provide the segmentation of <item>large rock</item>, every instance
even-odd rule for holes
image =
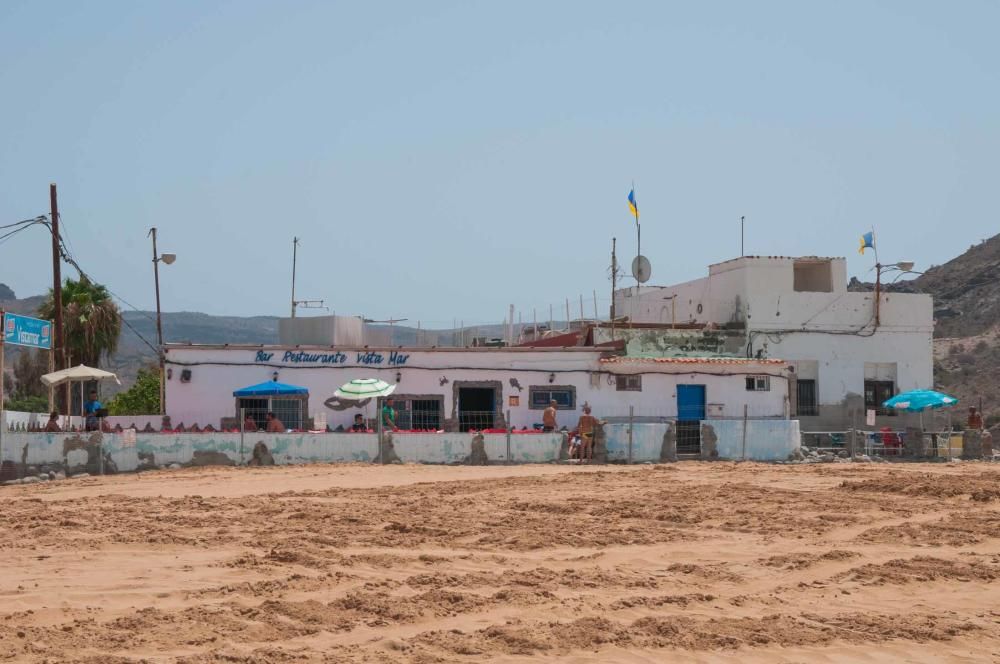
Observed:
[[[982,436],[980,430],[970,430],[963,431],[962,455],[961,458],[967,460],[982,458]]]
[[[606,464],[608,460],[607,445],[607,435],[605,430],[603,421],[598,421],[594,426],[594,435],[592,455],[592,459],[591,463],[595,463]]]
[[[471,465],[478,465],[483,466],[488,465],[489,461],[485,449],[485,441],[482,433],[476,433],[472,439],[470,447],[470,453],[466,459],[466,464]]]
[[[269,451],[266,445],[263,441],[258,441],[254,446],[252,454],[252,457],[248,463],[249,466],[274,466],[275,462],[273,456]]]
[[[382,437],[381,448],[378,455],[373,459],[373,463],[379,464],[396,463],[402,463],[401,459],[397,455],[394,448],[393,435],[391,431],[384,431]]]
[[[677,462],[676,430],[674,422],[668,422],[667,427],[662,440],[660,455],[660,461],[673,462]]]
[[[717,446],[718,438],[713,426],[703,423],[701,426],[701,458],[704,460],[717,460],[719,457]]]

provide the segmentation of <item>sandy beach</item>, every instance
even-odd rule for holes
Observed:
[[[11,661],[150,662],[414,662],[555,660],[577,662],[869,662],[996,661],[1000,656],[1000,468],[984,464],[824,464],[797,466],[692,462],[672,465],[627,467],[470,467],[325,465],[256,469],[208,468],[77,479],[3,489],[0,657]]]

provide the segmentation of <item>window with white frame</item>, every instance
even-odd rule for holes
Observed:
[[[576,390],[574,386],[529,386],[529,409],[534,410],[543,410],[549,407],[551,401],[557,401],[557,410],[574,410],[576,406]]]
[[[770,376],[746,376],[746,391],[770,391]]]

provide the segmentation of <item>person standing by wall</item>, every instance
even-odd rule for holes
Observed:
[[[393,407],[393,399],[387,399],[384,403],[381,414],[383,425],[383,427],[389,428],[393,431],[398,431],[398,428],[396,424],[396,419],[397,415],[395,410]]]
[[[543,432],[550,432],[555,431],[557,424],[556,412],[558,404],[556,400],[551,400],[548,408],[543,411]]]
[[[967,429],[981,431],[984,427],[983,419],[981,415],[975,407],[969,407],[969,414],[967,424]]]
[[[583,412],[578,421],[577,429],[581,439],[580,456],[581,461],[586,460],[592,460],[593,456],[594,431],[597,420],[591,413],[590,405],[585,403],[583,407]]]
[[[53,411],[50,415],[47,423],[44,429],[45,432],[61,432],[62,430],[58,422],[59,418],[59,414],[57,412]]]

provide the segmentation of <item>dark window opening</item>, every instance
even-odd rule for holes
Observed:
[[[442,429],[441,422],[442,399],[438,398],[410,399],[395,398],[393,405],[397,412],[396,425],[402,430],[438,430]]]
[[[618,375],[616,378],[616,391],[642,391],[642,375]]]
[[[495,390],[491,388],[471,387],[461,387],[458,392],[459,430],[463,432],[474,430],[490,429],[494,426],[496,398]]]
[[[892,408],[887,409],[882,406],[883,402],[891,398],[895,395],[895,386],[893,381],[884,381],[866,380],[864,384],[865,406],[867,410],[875,410],[877,415],[886,416],[892,416],[896,414]]]
[[[285,429],[301,430],[305,428],[306,422],[306,400],[299,398],[282,398],[273,397],[264,399],[256,398],[238,398],[238,408],[246,408],[246,414],[253,419],[259,429],[265,428],[267,424],[266,416],[268,412],[273,412],[276,418],[281,422]]]
[[[746,376],[746,391],[770,391],[770,376]]]
[[[266,424],[266,414],[268,411],[268,399],[239,398],[238,403],[238,408],[245,409],[247,416],[253,419],[256,424],[258,429],[264,428]]]
[[[805,380],[797,380],[796,403],[796,414],[800,416],[814,416],[818,415],[818,411],[816,381],[811,379]]]

